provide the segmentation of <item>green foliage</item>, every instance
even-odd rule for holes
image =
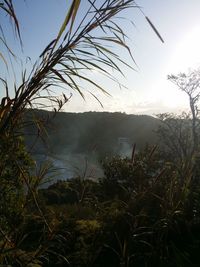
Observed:
[[[104,161],[105,176],[96,182],[79,178],[56,183],[47,189],[43,189],[40,193],[45,196],[45,202],[49,203],[51,196],[47,193],[53,190],[65,200],[60,204],[52,199],[51,205],[47,207],[54,210],[55,217],[60,221],[59,228],[61,232],[70,232],[66,240],[64,252],[69,262],[73,266],[173,266],[194,266],[199,264],[198,249],[200,238],[197,232],[200,226],[199,207],[199,186],[197,182],[196,188],[192,188],[190,183],[182,184],[179,178],[179,174],[176,168],[162,157],[162,155],[156,147],[147,147],[142,151],[133,155],[132,159],[116,157]],[[77,200],[72,202],[69,188],[77,193]]]
[[[18,225],[20,221],[21,211],[22,213],[25,196],[25,192],[27,189],[25,181],[25,178],[31,167],[33,163],[25,148],[23,141],[21,137],[3,136],[0,142],[0,151],[1,149],[0,158],[0,175],[1,179],[0,196],[0,203],[1,223],[5,227],[8,225],[13,227]]]
[[[1,263],[7,262],[15,265],[16,257],[21,265],[36,264],[43,266],[91,266],[95,267],[106,266],[124,266],[128,267],[135,266],[194,266],[199,264],[198,249],[200,242],[199,230],[200,224],[200,188],[199,183],[182,183],[179,178],[179,173],[173,164],[165,159],[157,147],[147,147],[138,153],[134,152],[131,159],[118,157],[107,159],[103,161],[104,176],[97,181],[88,180],[79,177],[66,181],[59,181],[45,189],[40,189],[36,195],[40,207],[40,211],[32,200],[25,211],[25,219],[21,220],[20,236],[17,232],[11,241],[20,243],[6,243],[6,249]],[[9,252],[12,246],[15,246],[15,254]]]
[[[37,142],[33,149],[33,153],[46,153],[50,152],[52,155],[57,154],[82,153],[87,154],[88,158],[92,158],[94,153],[100,160],[106,156],[111,156],[120,152],[119,147],[119,137],[125,137],[129,140],[130,145],[136,143],[139,150],[143,148],[146,143],[156,144],[158,141],[155,131],[160,123],[159,120],[150,116],[140,115],[130,115],[123,113],[94,112],[78,113],[71,113],[59,112],[53,119],[54,113],[40,110],[36,110],[33,112],[27,109],[26,117],[29,121],[35,117],[44,122],[46,118],[51,118],[48,124],[46,122],[46,132],[39,131],[42,137],[46,142]],[[28,147],[32,147],[35,142],[34,132],[36,135],[38,130],[34,125],[28,125],[24,131],[27,135],[26,142]]]

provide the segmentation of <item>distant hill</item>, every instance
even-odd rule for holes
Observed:
[[[49,162],[52,167],[53,173],[52,181],[60,179],[67,179],[76,176],[85,177],[95,179],[103,176],[103,171],[100,162],[100,160],[117,154],[130,157],[134,143],[137,149],[141,149],[147,144],[156,144],[158,141],[155,132],[159,124],[159,120],[153,117],[144,115],[129,115],[122,113],[94,112],[78,113],[70,113],[60,112],[56,114],[48,111],[34,110],[27,110],[25,116],[25,121],[29,122],[25,128],[25,141],[27,146],[37,163],[38,167]],[[52,176],[49,173],[47,177]],[[34,119],[35,123],[31,123]]]
[[[43,154],[43,153],[58,154],[70,154],[68,153],[82,154],[95,152],[99,157],[103,157],[112,155],[118,153],[122,150],[127,148],[136,142],[137,149],[141,149],[146,144],[153,144],[157,143],[157,138],[155,132],[159,124],[159,120],[153,117],[145,115],[128,115],[124,113],[95,112],[77,113],[72,113],[60,112],[55,115],[53,112],[37,110],[31,111],[27,110],[26,115],[26,120],[31,121],[32,117],[41,125],[40,121],[44,121],[44,127],[40,126],[39,131],[43,140],[39,140],[35,143],[38,131],[37,127],[33,125],[29,125],[25,130],[27,147],[32,148],[32,153]]]

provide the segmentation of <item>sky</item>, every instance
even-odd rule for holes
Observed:
[[[95,72],[88,75],[96,80],[101,79],[100,81],[111,96],[106,96],[98,91],[95,91],[95,95],[100,99],[104,107],[102,108],[96,100],[88,95],[86,95],[86,101],[81,98],[78,94],[74,93],[72,97],[63,110],[67,112],[101,111],[120,112],[124,112],[134,114],[143,114],[154,115],[158,113],[169,112],[180,112],[188,108],[188,103],[187,96],[168,80],[166,75],[182,72],[186,72],[190,69],[198,68],[200,65],[200,54],[199,50],[200,44],[200,0],[167,0],[138,0],[137,3],[151,20],[158,30],[164,40],[164,44],[160,41],[147,22],[144,16],[139,9],[133,9],[126,12],[124,16],[129,20],[133,21],[135,26],[127,22],[123,22],[123,26],[129,38],[128,43],[137,64],[137,67],[126,54],[125,60],[135,68],[135,71],[124,67],[125,78],[116,74],[116,78],[128,88],[126,89],[121,89],[115,84],[107,80],[103,80]],[[13,1],[20,24],[23,43],[23,53],[16,44],[16,39],[11,36],[10,32],[6,32],[9,44],[24,61],[28,56],[34,62],[46,46],[56,35],[65,17],[69,5],[69,1],[63,0],[28,0],[24,1],[20,0]],[[81,6],[80,14],[84,12],[84,7]],[[119,54],[124,52],[118,51]]]

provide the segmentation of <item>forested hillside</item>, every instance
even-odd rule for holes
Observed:
[[[140,149],[144,147],[147,143],[152,144],[156,144],[158,140],[155,132],[159,124],[159,120],[153,117],[144,115],[128,115],[124,113],[93,112],[81,113],[68,113],[62,112],[55,114],[52,112],[37,110],[27,111],[26,115],[29,121],[35,121],[35,124],[33,123],[26,128],[26,138],[28,146],[32,148],[32,153],[42,153],[58,154],[79,153],[83,154],[95,151],[99,158],[125,152],[126,151],[121,151],[120,142],[120,138],[126,138],[130,147],[135,143],[138,149]],[[38,134],[38,127],[39,123],[44,123],[43,127]],[[34,144],[35,138],[39,134],[41,138]]]

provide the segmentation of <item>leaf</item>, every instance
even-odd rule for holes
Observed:
[[[1,52],[0,53],[0,58],[2,59],[6,66],[6,67],[8,71],[8,65],[6,60]]]
[[[153,30],[161,41],[163,44],[164,42],[164,40],[163,39],[156,28],[147,16],[145,16],[145,17],[147,21],[150,25]]]
[[[4,1],[7,6],[7,7],[6,9],[5,5],[1,6],[2,9],[9,14],[10,18],[13,20],[15,28],[16,33],[20,41],[20,42],[22,46],[22,42],[20,30],[18,19],[17,19],[13,5],[12,0],[4,0]]]
[[[89,92],[99,103],[102,108],[103,108],[103,104],[102,103],[98,98],[99,97],[97,97],[91,92]]]
[[[4,41],[2,37],[0,37],[0,39],[3,43],[12,56],[16,58],[15,54],[14,54],[10,48],[8,46],[5,40]]]
[[[60,29],[53,48],[54,49],[59,40],[61,36],[65,30],[70,20],[72,19],[70,29],[71,32],[73,24],[74,23],[77,12],[80,4],[80,0],[73,0],[73,1],[69,10],[62,25]]]
[[[80,0],[75,0],[75,3],[73,12],[72,16],[72,20],[70,28],[70,33],[71,31],[73,26],[76,16],[80,3]]]
[[[55,39],[51,41],[46,47],[40,55],[40,57],[43,57],[46,52],[50,50],[52,45],[56,42],[56,39]]]

